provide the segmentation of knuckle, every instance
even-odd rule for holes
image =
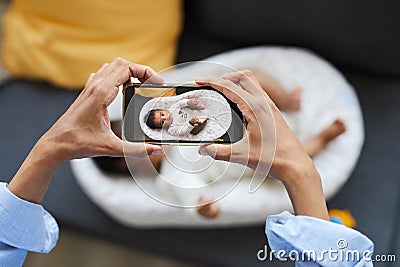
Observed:
[[[237,74],[237,72],[231,72],[226,74],[225,74],[221,76],[221,78],[226,79],[228,79],[233,76]]]
[[[120,57],[116,57],[113,61],[113,62],[116,66],[120,66],[127,65],[128,63],[127,61]]]
[[[242,71],[243,79],[253,79],[255,77],[253,71],[249,69],[246,69]]]
[[[105,81],[98,79],[100,80],[94,80],[92,86],[92,90],[96,92],[101,90],[103,86],[104,82]]]
[[[100,81],[96,79],[94,80],[93,80],[85,87],[86,91],[90,92],[90,94],[92,94],[99,90],[98,89],[100,82]]]
[[[96,98],[94,99],[103,99],[107,97],[110,91],[109,89],[111,86],[104,82],[100,83],[101,82],[96,82],[91,88],[92,95]]]
[[[242,74],[245,76],[249,76],[253,74],[253,73],[250,69],[246,69],[242,71]]]
[[[120,63],[124,61],[121,57],[116,57],[114,60],[115,62]]]
[[[242,70],[238,72],[237,73],[236,75],[239,81],[243,79],[244,77],[245,79],[245,74],[243,70]]]

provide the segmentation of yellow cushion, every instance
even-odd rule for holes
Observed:
[[[3,24],[4,37],[2,49],[2,56],[5,67],[12,76],[38,80],[45,80],[57,85],[68,88],[79,89],[84,85],[89,74],[96,71],[103,63],[108,62],[118,56],[134,62],[149,65],[159,71],[174,63],[177,45],[177,38],[180,32],[182,23],[182,13],[181,0],[70,0],[66,1],[44,0],[14,0],[5,14]]]

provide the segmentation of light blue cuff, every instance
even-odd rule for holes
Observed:
[[[291,254],[295,259],[298,255],[302,256],[303,251],[311,252],[310,260],[306,254],[304,259],[309,263],[314,262],[318,264],[317,266],[373,266],[368,257],[372,257],[374,247],[373,242],[364,235],[357,231],[344,226],[327,221],[307,216],[293,216],[287,211],[277,215],[269,216],[267,220],[265,229],[269,244],[276,257],[287,257]],[[360,259],[352,258],[351,252],[358,254]],[[349,255],[348,259],[340,259],[341,254],[345,256]],[[329,250],[338,252],[328,255]],[[303,259],[298,257],[300,261]]]
[[[0,183],[0,242],[16,248],[43,253],[47,253],[55,246],[58,239],[59,228],[55,220],[41,205],[32,203],[21,199],[8,190],[6,183]]]

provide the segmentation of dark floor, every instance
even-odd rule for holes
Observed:
[[[92,266],[99,267],[122,266],[135,266],[158,267],[199,267],[204,266],[188,262],[161,256],[157,254],[126,246],[120,245],[101,239],[87,236],[70,230],[62,229],[60,233],[60,237],[56,247],[50,254],[29,253],[24,265],[27,267],[44,267],[48,266],[67,267],[73,266],[76,267],[88,267]]]

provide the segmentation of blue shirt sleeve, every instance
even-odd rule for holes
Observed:
[[[48,253],[55,246],[58,239],[59,228],[55,220],[41,205],[32,203],[21,199],[8,190],[6,183],[0,183],[0,266],[22,266],[28,251],[32,251],[42,253]]]
[[[372,261],[372,255],[374,247],[372,241],[358,231],[349,228],[338,224],[307,216],[293,216],[287,211],[277,215],[269,216],[266,223],[266,233],[271,250],[277,258],[288,258],[292,260],[296,260],[296,266],[355,266],[359,267],[363,266],[373,266]]]

